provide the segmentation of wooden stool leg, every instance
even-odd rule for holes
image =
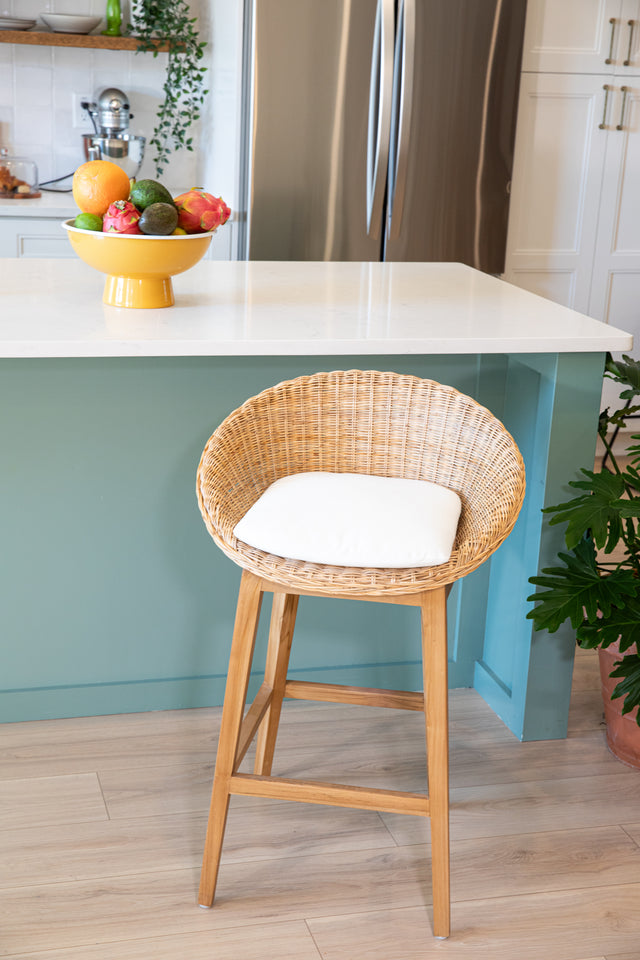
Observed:
[[[255,775],[270,776],[271,772],[280,717],[286,682],[289,659],[299,598],[294,594],[274,593],[268,647],[265,670],[265,682],[271,686],[273,692],[270,704],[258,732],[254,770]]]
[[[426,593],[421,609],[428,780],[431,828],[432,858],[433,920],[434,937],[447,938],[450,932],[450,859],[449,836],[448,705],[448,664],[446,608],[446,592],[445,587]]]
[[[221,722],[212,793],[198,898],[200,905],[210,907],[214,898],[229,803],[229,780],[233,771],[244,710],[262,598],[261,580],[243,570],[238,599]]]

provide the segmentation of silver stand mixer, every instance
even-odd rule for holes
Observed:
[[[83,134],[84,155],[87,160],[100,159],[112,161],[122,168],[130,178],[136,178],[143,162],[146,137],[128,134],[129,122],[134,116],[130,113],[129,99],[123,91],[112,87],[101,90],[93,102],[82,101],[81,106],[90,116],[95,133]]]

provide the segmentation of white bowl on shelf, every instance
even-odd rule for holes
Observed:
[[[52,31],[56,32],[76,34],[87,34],[101,23],[102,17],[98,16],[94,16],[63,14],[40,13],[39,15],[42,20]]]
[[[36,21],[32,19],[14,18],[15,17],[2,16],[0,19],[0,29],[15,30],[28,30],[35,26]]]

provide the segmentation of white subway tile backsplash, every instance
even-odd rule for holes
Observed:
[[[52,100],[51,71],[41,67],[17,65],[15,70],[16,105],[22,105],[24,114],[30,113],[33,109],[40,110],[44,107],[50,107]]]
[[[13,82],[13,69],[11,64],[0,62],[0,107],[13,107],[13,101],[12,90]]]
[[[21,142],[31,147],[36,147],[40,149],[50,149],[53,141],[53,119],[51,110],[47,107],[35,107],[28,116],[17,112],[15,120],[15,138],[17,142]]]
[[[154,149],[150,146],[166,73],[167,55],[66,47],[0,43],[0,144],[16,154],[26,155],[37,163],[41,181],[68,173],[84,161],[81,129],[72,127],[72,93],[92,95],[105,86],[116,86],[128,94],[132,110],[131,133],[147,137],[147,149],[140,177],[155,177]],[[193,15],[198,17],[208,44],[203,65],[213,65],[205,84],[212,90],[201,121],[190,129],[197,149],[193,154],[183,150],[173,154],[161,178],[172,188],[185,189],[201,184],[233,203],[237,165],[237,130],[241,20],[239,0],[189,0]],[[35,17],[41,12],[84,13],[105,16],[106,0],[0,0],[0,15]],[[123,25],[130,20],[131,0],[122,0]]]
[[[16,141],[11,152],[16,156],[23,156],[35,162],[37,168],[39,181],[47,179],[48,172],[51,168],[51,151],[48,149],[40,149],[34,148],[32,144]]]
[[[14,15],[21,18],[28,19],[36,19],[40,12],[46,12],[52,8],[49,0],[21,0],[15,0],[14,5]]]
[[[119,87],[123,86],[129,74],[131,61],[133,54],[127,51],[95,50],[94,55],[94,69],[96,76],[96,81],[98,85]]]
[[[51,170],[47,179],[69,175],[73,174],[74,170],[85,160],[80,142],[76,142],[71,144],[56,144],[55,154],[51,166]],[[62,183],[52,186],[62,187],[72,185],[70,183]]]
[[[55,82],[59,82],[60,75],[64,75],[67,72],[73,74],[76,79],[89,70],[93,70],[94,60],[94,52],[90,49],[71,47],[72,48],[58,47],[53,47],[53,68],[55,72],[53,79]]]
[[[12,155],[14,152],[11,132],[13,128],[14,113],[12,108],[0,106],[0,146],[7,148]]]
[[[14,47],[14,61],[21,66],[30,66],[51,69],[53,64],[53,48],[42,45],[28,45],[24,44],[19,46],[19,55],[16,55],[16,51]]]

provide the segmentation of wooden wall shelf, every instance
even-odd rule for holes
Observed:
[[[99,34],[90,34],[86,35],[48,32],[4,30],[0,30],[0,42],[4,43],[70,47],[80,47],[98,49],[125,50],[137,51],[139,40],[132,36],[110,37]],[[166,51],[168,48],[165,42],[158,40],[157,45],[158,52]]]

